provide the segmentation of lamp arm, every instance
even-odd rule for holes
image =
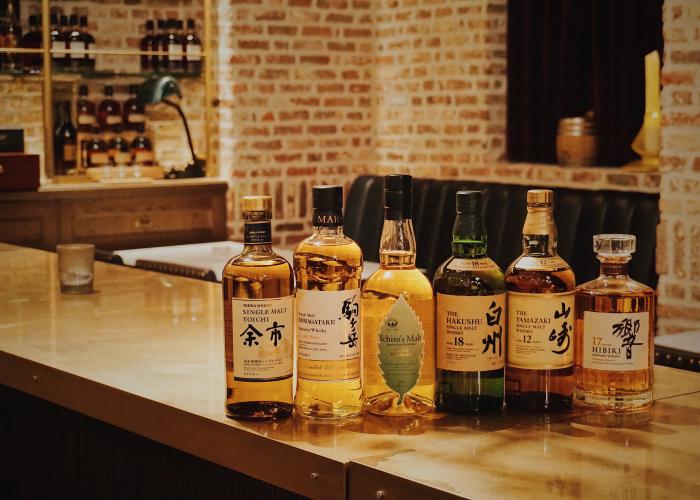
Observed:
[[[192,162],[196,164],[197,158],[195,154],[190,132],[186,118],[182,110],[178,104],[165,98],[161,102],[165,103],[176,110],[182,120],[185,130],[192,158]]]

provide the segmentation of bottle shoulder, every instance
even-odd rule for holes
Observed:
[[[599,276],[598,278],[582,284],[576,287],[577,293],[593,295],[617,295],[634,294],[651,295],[655,294],[654,290],[650,287],[634,280],[628,277],[619,277]]]
[[[316,235],[312,235],[300,242],[294,250],[294,256],[305,254],[319,255],[346,260],[348,259],[356,261],[360,266],[363,260],[363,256],[362,251],[358,244],[348,237],[343,236],[319,237]]]
[[[402,268],[381,268],[376,271],[367,279],[362,288],[363,296],[371,295],[372,294],[397,296],[404,292],[410,299],[432,299],[433,295],[433,287],[429,280],[421,271],[416,268],[400,269]]]
[[[291,265],[287,260],[273,252],[257,251],[251,251],[247,252],[243,252],[231,258],[226,264],[224,268],[224,274],[235,274],[236,269],[249,269],[256,268],[277,267],[280,269],[287,269],[291,274]]]
[[[457,295],[490,295],[504,293],[505,289],[505,277],[503,272],[490,258],[464,259],[453,256],[444,262],[436,271],[433,281],[433,285],[436,293],[443,293]]]

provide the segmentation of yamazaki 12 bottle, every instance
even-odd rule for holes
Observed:
[[[225,335],[225,358],[227,389],[226,398],[226,412],[229,417],[255,420],[278,419],[288,417],[292,414],[294,318],[294,278],[291,266],[287,261],[273,252],[271,245],[271,198],[267,196],[246,196],[242,203],[244,223],[244,248],[242,253],[232,258],[225,266],[222,279]]]
[[[558,410],[571,408],[573,387],[574,344],[573,332],[575,317],[574,293],[575,285],[575,276],[569,265],[557,254],[557,232],[553,215],[553,193],[549,190],[530,190],[527,194],[527,215],[522,234],[523,252],[509,267],[506,272],[507,306],[507,351],[505,397],[509,407],[531,410]]]
[[[294,253],[294,268],[296,279],[297,366],[298,374],[295,408],[299,415],[317,418],[340,418],[358,415],[362,409],[360,322],[360,288],[362,269],[362,251],[354,241],[343,234],[343,195],[341,186],[314,186],[312,190],[313,206],[313,234],[301,242]]]
[[[487,239],[482,214],[482,195],[480,191],[459,191],[456,195],[457,214],[453,231],[452,245],[453,255],[437,269],[434,279],[437,308],[437,358],[435,402],[437,409],[456,413],[477,413],[500,410],[503,404],[505,349],[505,288],[503,271],[487,256]]]

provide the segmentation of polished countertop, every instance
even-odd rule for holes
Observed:
[[[428,417],[396,418],[367,416],[335,424],[295,418],[275,423],[240,423],[224,417],[225,389],[220,285],[97,262],[95,266],[95,294],[66,296],[59,293],[55,254],[0,244],[0,376],[1,383],[292,491],[316,498],[401,498],[412,497],[525,498],[679,498],[696,496],[700,482],[696,469],[700,461],[700,374],[656,366],[655,405],[649,415],[635,422],[604,422],[595,414],[576,411],[551,415],[505,413],[475,417],[435,414]]]

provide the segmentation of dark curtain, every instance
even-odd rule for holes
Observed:
[[[599,133],[598,165],[620,166],[639,157],[629,147],[642,124],[644,109],[644,55],[656,49],[661,54],[663,47],[661,0],[508,0],[507,106],[507,153],[510,161],[557,163],[555,142],[559,117],[582,116],[589,110],[594,111]]]

